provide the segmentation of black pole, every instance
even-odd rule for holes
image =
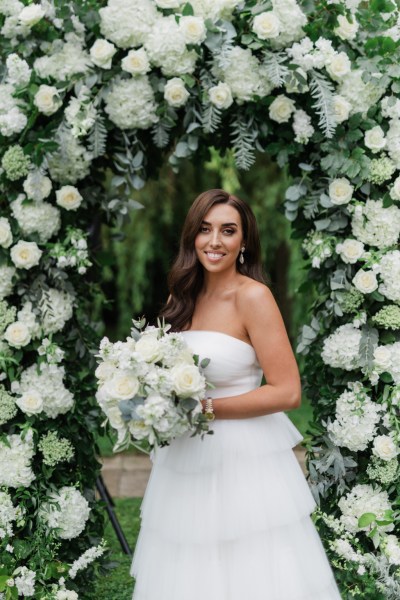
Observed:
[[[132,556],[132,552],[121,526],[116,515],[114,511],[114,507],[115,505],[112,499],[101,475],[100,474],[96,481],[96,487],[101,498],[105,502],[107,513],[110,519],[112,525],[121,547],[122,551],[129,556]]]

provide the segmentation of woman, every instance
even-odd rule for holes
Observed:
[[[181,331],[191,349],[202,358],[211,358],[204,374],[216,386],[202,403],[215,434],[202,438],[185,435],[155,453],[151,475],[142,505],[142,525],[132,565],[132,574],[137,578],[133,600],[339,600],[340,595],[318,534],[310,518],[315,502],[291,448],[303,438],[283,411],[297,408],[301,401],[301,387],[298,369],[279,310],[269,289],[264,283],[260,259],[260,245],[255,217],[244,201],[216,188],[201,194],[191,206],[183,228],[179,253],[169,276],[170,296],[161,314],[175,331]],[[260,386],[263,372],[267,383]]]

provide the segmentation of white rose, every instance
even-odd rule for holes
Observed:
[[[373,447],[373,454],[381,459],[389,461],[397,456],[399,452],[399,450],[394,441],[390,436],[383,435],[375,437]]]
[[[372,270],[366,271],[360,269],[353,278],[352,282],[357,289],[361,292],[365,294],[366,293],[371,293],[378,288],[378,284],[377,279],[375,274]]]
[[[211,103],[220,109],[225,109],[229,107],[233,103],[233,99],[231,90],[230,86],[225,83],[221,82],[217,85],[209,88],[208,92]]]
[[[397,177],[391,189],[390,190],[390,195],[392,199],[396,200],[400,200],[400,177]]]
[[[23,393],[21,397],[16,400],[16,404],[22,411],[28,415],[39,414],[43,409],[43,400],[41,395],[37,391],[34,390]]]
[[[354,187],[352,186],[347,178],[337,178],[332,181],[329,186],[329,195],[330,199],[333,204],[338,205],[347,204],[351,200]]]
[[[369,130],[365,133],[364,142],[367,148],[368,148],[374,153],[378,152],[384,148],[386,144],[386,140],[384,132],[380,126],[376,126]]]
[[[350,112],[352,107],[350,103],[343,96],[336,94],[333,98],[333,108],[335,116],[337,123],[341,123],[347,120],[349,117]]]
[[[147,335],[145,334],[136,342],[135,349],[146,362],[156,362],[162,358],[163,354],[163,350],[162,346],[156,336],[152,335]]]
[[[336,245],[336,250],[340,256],[343,262],[349,264],[353,264],[357,262],[362,256],[364,252],[364,244],[357,240],[349,238],[345,240],[340,244]]]
[[[18,20],[19,20],[21,24],[29,27],[33,27],[37,23],[43,18],[45,14],[45,10],[41,6],[37,4],[31,4],[31,5],[24,7],[21,11],[18,16]]]
[[[56,191],[56,203],[63,208],[67,210],[76,210],[81,204],[83,198],[76,187],[69,185],[65,185]]]
[[[95,371],[95,377],[101,381],[104,381],[112,377],[112,376],[116,371],[115,365],[110,361],[102,361],[98,366]]]
[[[279,19],[273,11],[268,11],[258,14],[254,19],[252,29],[255,34],[261,39],[269,39],[278,37],[281,30],[281,24]]]
[[[39,88],[35,95],[34,99],[34,103],[40,112],[47,116],[54,114],[60,107],[63,102],[59,96],[59,92],[56,87],[43,84]]]
[[[13,239],[10,224],[7,218],[3,217],[0,217],[0,246],[4,248],[8,248],[12,243]]]
[[[382,372],[386,370],[389,370],[391,366],[392,356],[390,348],[386,346],[379,346],[375,348],[373,356],[374,356],[374,366]]]
[[[271,104],[269,108],[269,115],[271,119],[279,123],[283,123],[288,122],[291,116],[295,109],[294,101],[282,94],[277,96]]]
[[[173,367],[170,372],[173,387],[177,395],[184,398],[186,397],[190,397],[197,394],[203,390],[204,386],[204,379],[195,365],[190,365],[180,364]]]
[[[112,64],[112,58],[116,52],[115,46],[111,43],[104,39],[97,39],[93,45],[90,50],[90,55],[93,63],[97,66],[104,69],[110,69]]]
[[[174,77],[167,82],[164,88],[164,97],[168,104],[173,107],[177,108],[183,106],[186,102],[190,94],[186,89],[183,80],[177,77]]]
[[[334,33],[339,36],[343,40],[350,40],[354,39],[359,28],[359,24],[353,16],[353,22],[348,21],[348,19],[344,15],[340,15],[337,17],[338,25],[334,30]]]
[[[29,329],[25,323],[20,321],[16,321],[8,326],[4,333],[4,338],[10,346],[18,348],[26,346],[31,340],[31,335]]]
[[[326,69],[328,73],[333,80],[338,81],[342,80],[351,70],[351,63],[349,58],[345,52],[341,52],[335,54],[329,58],[326,65]]]
[[[206,38],[207,32],[204,21],[202,17],[190,16],[182,16],[179,22],[179,27],[183,34],[186,44],[200,44]]]
[[[106,389],[109,395],[114,399],[122,400],[126,400],[134,397],[137,393],[139,389],[139,381],[137,377],[128,372],[119,371],[108,381],[106,385]]]
[[[123,70],[133,75],[143,75],[147,73],[150,69],[150,65],[148,57],[146,52],[143,48],[135,50],[130,50],[126,57],[123,58],[121,62],[121,66]]]
[[[10,252],[11,258],[15,266],[18,268],[30,269],[31,268],[39,263],[42,252],[39,248],[35,242],[29,242],[21,240],[14,246],[13,246]]]
[[[29,198],[36,201],[41,201],[49,196],[52,189],[52,183],[49,177],[42,175],[39,171],[34,171],[29,173],[26,179],[23,183],[24,190]]]

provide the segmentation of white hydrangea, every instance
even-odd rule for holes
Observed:
[[[144,43],[153,26],[161,17],[154,3],[150,0],[109,0],[106,7],[100,9],[99,12],[101,20],[100,26],[102,35],[110,40],[120,48],[128,48],[140,46]]]
[[[9,494],[4,491],[0,491],[0,540],[7,536],[13,536],[13,522],[17,520],[18,513],[18,509],[14,507],[12,500]]]
[[[7,57],[6,62],[7,71],[6,78],[6,82],[16,87],[21,86],[27,85],[30,79],[31,75],[31,70],[26,60],[20,58],[16,53],[12,53]]]
[[[0,300],[4,299],[4,298],[12,293],[13,287],[12,280],[16,273],[15,267],[4,265],[0,265]]]
[[[382,406],[372,401],[363,389],[362,384],[357,382],[348,384],[349,389],[341,394],[337,400],[336,407],[335,419],[332,423],[328,423],[327,429],[333,442],[338,446],[345,447],[353,451],[361,451],[366,449],[368,445],[372,440],[376,432],[376,427],[380,419],[380,415],[382,410]]]
[[[27,568],[26,566],[20,566],[13,572],[15,585],[18,591],[18,596],[33,597],[35,593],[35,584],[36,572]]]
[[[88,133],[95,123],[97,116],[97,111],[90,99],[90,90],[84,84],[80,90],[78,96],[70,99],[69,103],[64,112],[66,120],[71,127],[73,136],[78,137],[89,134]]]
[[[393,95],[391,96],[386,96],[382,99],[380,104],[381,108],[382,116],[391,119],[400,119],[400,99]]]
[[[191,0],[191,4],[193,8],[195,16],[199,16],[205,19],[209,19],[214,22],[218,21],[219,19],[232,20],[233,10],[240,4],[240,0]]]
[[[400,304],[400,250],[395,250],[387,253],[380,259],[379,272],[381,280],[378,290],[382,294],[389,299]]]
[[[383,549],[384,553],[388,558],[391,565],[400,566],[400,545],[399,540],[397,536],[392,534],[388,534],[390,535],[385,536],[383,540]]]
[[[15,381],[12,384],[12,392],[21,395],[30,392],[37,392],[41,397],[43,401],[43,410],[49,418],[54,418],[61,414],[67,413],[72,407],[74,403],[74,399],[72,393],[65,388],[63,381],[65,375],[65,371],[64,367],[54,364],[41,363],[41,366],[32,365],[22,372],[19,382]]]
[[[296,42],[289,48],[286,51],[290,57],[292,57],[294,63],[301,67],[306,72],[312,69],[320,69],[325,66],[326,54],[321,51],[318,47],[315,47],[313,41],[308,37],[304,37],[300,42]],[[335,53],[330,41],[327,40],[332,54]],[[316,44],[319,44],[323,38],[320,38]]]
[[[48,197],[52,189],[52,184],[51,179],[44,175],[38,169],[30,172],[27,177],[23,183],[23,188],[27,195],[30,199],[38,202]]]
[[[56,535],[62,539],[72,539],[78,536],[84,529],[90,513],[90,508],[88,502],[76,488],[71,486],[64,486],[56,492],[52,492],[49,496],[48,501],[42,504],[39,513],[42,520],[52,529],[57,529]]]
[[[307,17],[300,7],[296,0],[272,0],[272,6],[274,15],[279,19],[280,25],[280,32],[277,38],[271,39],[271,44],[276,48],[282,48],[292,43],[301,39],[304,35],[303,27],[307,24]]]
[[[20,108],[21,103],[22,102],[13,97],[14,87],[8,83],[0,84],[0,132],[3,136],[8,137],[21,132],[25,127],[27,123],[27,118]]]
[[[31,467],[31,462],[35,453],[34,448],[32,431],[28,430],[22,439],[22,435],[14,434],[7,436],[7,446],[4,442],[0,441],[0,464],[8,467],[0,469],[0,486],[15,488],[22,487],[28,487],[36,477]]]
[[[389,155],[395,164],[396,168],[400,170],[400,119],[396,118],[391,120],[389,128],[386,134],[386,148]]]
[[[112,84],[111,89],[107,95],[105,105],[105,111],[109,116],[110,120],[121,129],[134,129],[132,128],[147,129],[160,118],[156,115],[157,104],[156,104],[153,91],[147,76],[139,76],[131,79],[122,79],[116,78]]]
[[[311,123],[311,118],[305,111],[301,110],[295,110],[293,118],[293,130],[295,134],[295,141],[302,144],[307,144],[309,141],[315,130]]]
[[[358,205],[353,213],[351,222],[353,235],[359,240],[366,244],[380,248],[385,248],[396,244],[398,240],[400,232],[400,209],[393,205],[384,209],[382,200],[374,200],[368,199],[364,206]]]
[[[45,79],[51,78],[57,81],[66,81],[72,79],[74,75],[78,74],[82,75],[87,73],[92,65],[92,62],[88,53],[82,46],[82,42],[78,36],[71,34],[69,41],[56,40],[48,49],[48,55],[37,58],[34,63],[34,68],[40,78]]]
[[[52,153],[46,156],[50,174],[52,179],[61,184],[74,184],[88,175],[93,157],[86,149],[84,145],[80,144],[73,134],[70,128],[61,125],[55,136],[55,141],[57,142],[59,149]]]
[[[390,192],[389,192],[392,199],[399,201],[400,199],[400,177],[397,177],[394,182],[392,188],[391,186]]]
[[[349,371],[358,368],[360,365],[359,347],[361,338],[361,331],[349,323],[337,327],[335,331],[324,340],[322,353],[321,354],[324,363],[336,368],[341,368]]]
[[[363,71],[360,69],[356,69],[347,73],[347,75],[341,80],[337,92],[349,102],[352,105],[351,114],[359,112],[365,114],[371,106],[376,105],[385,92],[385,86],[370,81],[366,83],[362,80]]]
[[[229,86],[233,97],[237,99],[239,104],[250,100],[256,95],[263,97],[269,94],[273,87],[266,73],[265,67],[260,64],[258,60],[252,53],[250,49],[244,49],[238,46],[235,46],[226,53],[223,66],[220,66],[215,60],[212,69],[214,75]]]
[[[68,320],[72,318],[74,299],[70,293],[54,288],[50,288],[43,291],[40,305],[41,315],[41,321],[43,333],[47,335],[61,331]]]
[[[198,56],[194,50],[188,50],[186,46],[185,34],[176,21],[174,16],[170,15],[157,21],[144,42],[144,47],[151,63],[156,67],[160,67],[163,74],[167,76],[178,76],[187,73],[193,73]]]
[[[26,202],[26,198],[24,194],[20,194],[15,201],[11,203],[11,210],[14,217],[17,221],[22,233],[27,236],[37,232],[41,243],[45,243],[59,231],[61,224],[60,213],[58,209],[49,203],[41,201],[37,202]]]
[[[365,513],[374,513],[378,520],[384,520],[386,510],[391,510],[391,506],[388,494],[378,486],[375,489],[372,485],[366,484],[358,484],[346,495],[339,500],[338,505],[342,513],[340,520],[349,532],[355,533],[359,531],[367,531],[369,526],[362,528],[358,526],[358,519]],[[380,531],[392,531],[394,527],[393,523],[385,526],[378,526]]]

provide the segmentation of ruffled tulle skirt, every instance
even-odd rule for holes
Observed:
[[[131,572],[136,578],[133,600],[339,600],[340,596],[321,541],[310,516],[316,504],[292,449],[303,438],[283,412],[256,418],[239,420],[220,420],[213,423],[214,435],[192,438],[186,435],[154,453],[152,470],[142,505],[142,524],[135,551]]]

